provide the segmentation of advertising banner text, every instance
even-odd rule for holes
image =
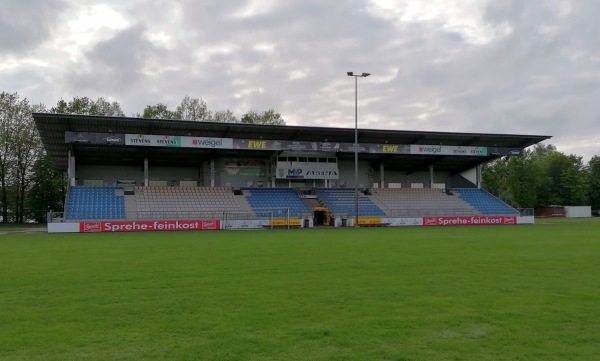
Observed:
[[[516,224],[516,216],[460,216],[456,217],[427,217],[423,218],[423,226],[445,226],[468,225],[501,225]]]
[[[220,220],[183,220],[179,221],[112,221],[90,222],[80,222],[80,233],[105,232],[135,232],[158,231],[173,231],[196,230],[215,230],[220,229]]]

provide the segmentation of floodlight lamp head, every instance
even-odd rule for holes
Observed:
[[[363,72],[361,76],[362,77],[367,77],[371,75],[370,73]]]
[[[347,72],[347,75],[350,76],[354,76],[353,72]]]

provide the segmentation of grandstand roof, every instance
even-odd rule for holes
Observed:
[[[68,150],[72,150],[79,164],[117,164],[140,165],[147,156],[151,165],[188,166],[196,166],[216,155],[234,157],[241,157],[241,149],[201,149],[154,147],[140,147],[117,145],[79,144],[65,143],[65,132],[79,132],[160,135],[269,140],[354,143],[354,128],[342,128],[295,126],[290,125],[280,126],[233,123],[223,123],[154,119],[42,113],[34,113],[33,116],[46,150],[56,168],[66,171],[67,167]],[[367,129],[358,129],[358,144],[372,143],[408,145],[412,144],[517,148],[522,149],[550,138],[551,136],[502,134],[432,132]],[[361,153],[358,158],[370,161],[376,169],[382,162],[387,170],[402,170],[408,173],[427,169],[432,163],[436,170],[458,173],[500,156],[495,155],[473,157],[469,156]],[[260,157],[272,154],[272,150],[252,150],[248,155]],[[353,159],[354,153],[336,153],[339,159]]]

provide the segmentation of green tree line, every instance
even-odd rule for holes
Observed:
[[[538,144],[530,149],[525,150],[524,155],[517,157],[505,157],[483,165],[483,187],[508,199],[525,208],[536,208],[554,205],[571,206],[591,205],[593,209],[600,209],[600,156],[594,156],[585,164],[581,156],[560,152],[552,144]]]
[[[68,101],[61,99],[50,110],[43,104],[34,104],[17,93],[1,92],[0,97],[0,221],[4,223],[21,223],[31,221],[45,223],[48,211],[62,211],[68,184],[66,174],[55,170],[45,152],[32,116],[36,112],[46,112],[68,114],[116,116],[125,116],[120,103],[109,101],[102,97],[95,100],[88,97],[76,97]],[[134,113],[134,117],[239,123],[246,123],[276,125],[286,125],[283,117],[272,108],[265,111],[249,110],[239,118],[230,110],[210,110],[204,100],[185,96],[179,105],[174,110],[161,103],[146,106],[141,113]]]

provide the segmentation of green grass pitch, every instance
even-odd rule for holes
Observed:
[[[600,223],[579,223],[518,226],[283,230],[263,231],[218,231],[157,233],[0,235],[0,360],[443,360],[600,360]]]

